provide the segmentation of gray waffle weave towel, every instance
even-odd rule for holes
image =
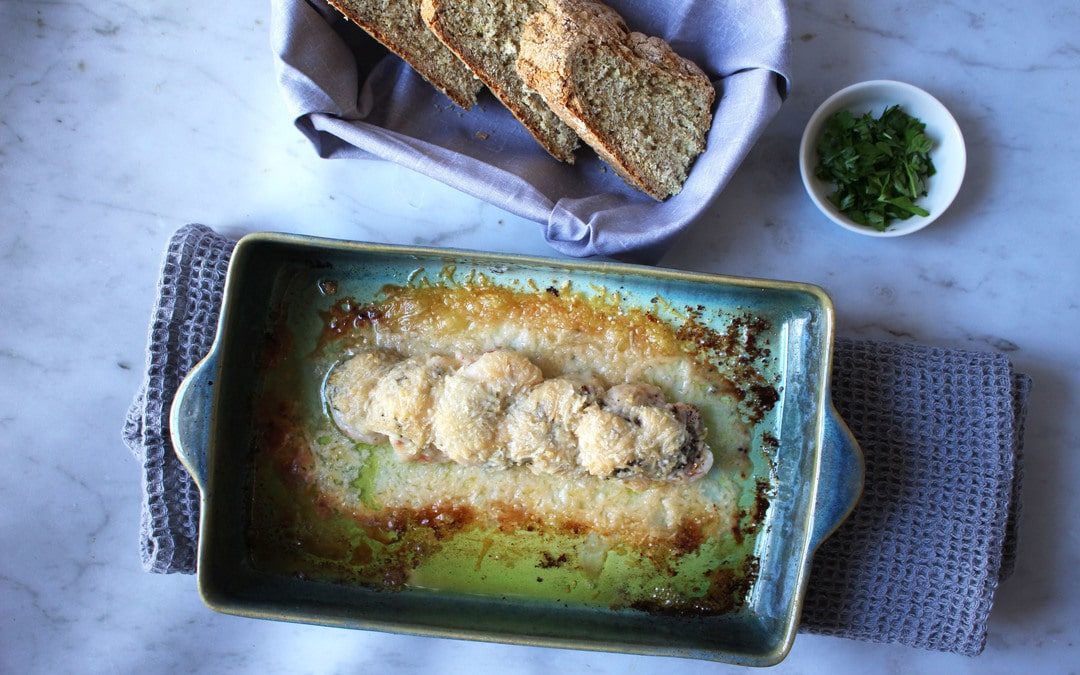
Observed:
[[[832,398],[861,445],[866,457],[866,492],[854,513],[817,553],[802,618],[803,631],[975,655],[985,646],[986,624],[997,585],[1011,572],[1015,556],[1023,429],[1030,378],[1014,373],[1008,359],[998,354],[868,341],[838,340],[836,346]],[[179,229],[168,245],[151,323],[145,381],[129,412],[123,434],[126,443],[142,463],[144,497],[141,536],[142,558],[147,571],[192,573],[195,569],[199,503],[197,489],[171,450],[167,425],[169,405],[181,379],[211,346],[233,242],[198,224]]]

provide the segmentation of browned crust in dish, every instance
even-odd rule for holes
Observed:
[[[646,527],[636,519],[616,519],[605,522],[575,512],[561,513],[533,510],[527,505],[505,501],[487,502],[481,505],[454,498],[425,500],[414,503],[399,502],[373,509],[341,499],[339,495],[321,486],[312,439],[304,434],[295,405],[289,402],[268,402],[259,412],[257,423],[261,452],[284,483],[312,495],[319,509],[346,515],[369,529],[368,534],[376,537],[404,533],[411,527],[434,528],[439,539],[458,531],[470,528],[493,528],[508,534],[522,529],[529,532],[569,535],[595,534],[608,539],[614,547],[626,547],[641,552],[659,564],[665,564],[670,558],[695,553],[709,537],[730,530],[738,540],[754,531],[761,517],[743,524],[740,511],[727,512],[704,502],[687,509],[674,523],[660,527]],[[452,514],[452,518],[438,518],[439,513]]]
[[[330,4],[392,52],[404,60],[420,75],[463,109],[470,109],[483,85],[471,71],[441,44],[419,18],[419,0],[393,0],[413,6],[413,12],[407,18],[404,25],[395,25],[375,0],[328,0]],[[412,39],[419,43],[419,49],[410,48],[407,44]]]

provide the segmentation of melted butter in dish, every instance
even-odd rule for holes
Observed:
[[[532,597],[613,607],[658,606],[708,614],[732,610],[753,581],[753,537],[762,515],[751,507],[763,483],[762,463],[754,459],[754,392],[767,387],[740,354],[705,347],[693,312],[672,319],[657,304],[633,306],[603,292],[585,293],[569,288],[506,287],[479,278],[384,287],[378,298],[364,303],[345,296],[321,313],[321,329],[306,356],[283,360],[266,374],[252,522],[253,561],[262,568],[376,586]],[[294,403],[298,386],[314,394],[319,414]],[[291,307],[310,307],[314,300],[302,286]]]

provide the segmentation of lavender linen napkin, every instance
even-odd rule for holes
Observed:
[[[997,584],[1011,573],[1015,557],[1023,430],[1030,379],[1014,372],[1007,358],[996,354],[904,344],[844,339],[836,341],[832,398],[858,440],[866,458],[865,493],[854,513],[817,553],[802,616],[802,631],[975,655],[983,651],[987,622]],[[195,569],[199,503],[197,489],[172,451],[167,423],[172,396],[186,372],[207,352],[212,341],[233,242],[198,224],[181,227],[169,243],[161,273],[158,300],[151,319],[145,383],[132,404],[123,433],[127,445],[142,463],[144,496],[141,543],[143,561],[147,571],[192,573]]]
[[[657,259],[676,234],[686,228],[721,191],[782,102],[788,87],[788,22],[784,0],[667,0],[663,2],[608,1],[634,30],[666,38],[678,53],[698,63],[712,80],[719,94],[706,152],[698,158],[682,192],[661,204],[629,187],[585,147],[578,152],[575,166],[563,165],[549,157],[500,103],[485,92],[471,111],[460,110],[398,58],[389,54],[322,0],[273,0],[271,40],[281,89],[297,126],[310,140],[322,158],[378,158],[396,162],[544,226],[547,241],[561,253],[576,256],[629,254],[638,259]]]

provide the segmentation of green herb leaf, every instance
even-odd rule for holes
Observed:
[[[827,120],[822,138],[817,148],[819,162],[815,174],[819,179],[832,183],[836,189],[827,199],[855,222],[884,232],[894,220],[904,220],[914,215],[925,216],[930,213],[914,202],[927,194],[927,179],[937,173],[929,154],[934,144],[925,133],[925,124],[904,112],[899,106],[890,106],[876,119],[868,112],[858,118],[847,110],[838,112]]]

